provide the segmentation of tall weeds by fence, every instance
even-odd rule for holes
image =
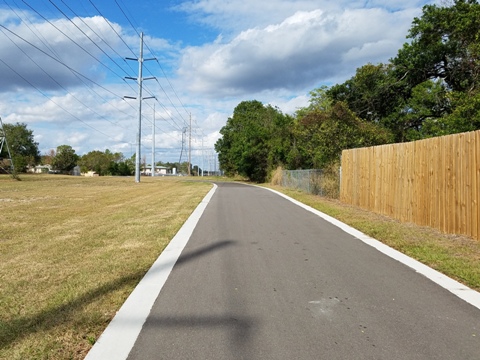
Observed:
[[[338,199],[340,188],[340,180],[339,165],[335,164],[325,169],[295,170],[282,170],[281,168],[277,169],[272,179],[272,183],[288,188],[301,190],[309,193],[321,196]]]
[[[439,229],[446,233],[463,234],[480,240],[480,212],[479,208],[480,196],[480,131],[476,131],[428,139],[409,143],[385,145],[374,147],[346,150],[342,151],[342,178],[340,190],[341,201],[392,217],[404,222],[410,222]]]

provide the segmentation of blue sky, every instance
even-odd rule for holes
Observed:
[[[179,161],[182,150],[182,134],[192,116],[192,163],[213,167],[213,146],[223,126],[237,104],[244,100],[258,100],[278,107],[285,113],[294,113],[296,109],[308,104],[308,93],[319,86],[340,83],[351,77],[357,68],[365,64],[384,62],[393,57],[405,41],[413,18],[421,15],[422,6],[434,1],[402,0],[381,1],[339,0],[271,0],[263,2],[256,0],[138,0],[134,2],[124,0],[0,0],[0,115],[5,123],[25,123],[33,132],[42,154],[61,145],[70,145],[81,155],[93,150],[121,152],[128,157],[134,153],[138,121],[138,102],[122,98],[137,95],[137,83],[124,77],[138,75],[138,63],[124,58],[138,56],[140,31],[145,35],[144,57],[157,59],[145,62],[143,77],[156,77],[145,82],[144,97],[156,96],[142,102],[142,155],[149,163],[152,146],[152,124],[155,117],[156,132],[155,141],[156,161]],[[182,161],[186,160],[184,149]]]

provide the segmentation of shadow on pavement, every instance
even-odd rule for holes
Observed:
[[[223,240],[204,247],[200,249],[186,253],[182,253],[180,257],[178,259],[175,265],[176,266],[182,265],[182,264],[187,262],[193,259],[207,254],[208,253],[218,250],[224,247],[230,246],[236,244],[236,241],[230,240]]]
[[[193,316],[170,317],[167,316],[163,317],[150,316],[148,321],[144,326],[144,330],[153,329],[157,333],[165,330],[165,336],[161,338],[166,340],[172,330],[180,329],[180,333],[192,332],[218,331],[228,335],[231,353],[235,357],[236,354],[248,354],[250,348],[249,344],[253,338],[253,334],[257,326],[256,322],[253,318],[242,316],[235,314],[224,314],[226,315],[201,316],[191,315]],[[134,360],[137,354],[133,350],[127,359]],[[179,341],[174,335],[170,335],[174,337],[171,341]]]

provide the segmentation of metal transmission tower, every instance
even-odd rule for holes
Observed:
[[[14,166],[10,150],[4,129],[3,122],[1,118],[0,116],[0,156],[1,156],[3,150],[4,144],[7,150],[8,158],[6,159],[0,158],[0,168],[5,171],[9,172],[4,168],[5,160],[9,160],[10,164],[10,173],[12,174],[16,173],[15,172]]]
[[[188,174],[190,177],[191,173],[191,148],[192,130],[192,123],[191,114],[190,112],[189,134],[189,145],[188,162]]]
[[[156,168],[155,163],[155,119],[155,105],[154,103],[153,110],[153,115],[152,134],[152,152],[151,156],[152,158],[151,163],[152,161],[152,169],[151,176],[154,177],[155,175]]]
[[[137,78],[131,77],[126,77],[126,79],[134,80],[138,82],[138,98],[128,96],[124,96],[124,98],[137,99],[139,104],[138,117],[138,126],[136,154],[135,182],[140,182],[141,146],[141,130],[142,108],[142,101],[146,99],[154,98],[156,97],[150,97],[142,98],[143,86],[143,81],[146,80],[155,79],[155,77],[143,78],[143,62],[145,61],[156,60],[156,58],[144,59],[143,56],[143,31],[140,35],[140,54],[139,58],[125,58],[128,60],[138,61],[139,65],[139,73]]]
[[[184,127],[182,131],[182,135],[181,150],[179,161],[179,166],[180,166],[183,154],[183,151],[185,147],[185,139],[186,135],[187,127]]]

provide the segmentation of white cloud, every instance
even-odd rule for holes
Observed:
[[[355,73],[356,68],[370,62],[388,61],[402,45],[413,17],[420,14],[420,8],[427,1],[407,0],[382,1],[378,0],[327,1],[323,0],[193,0],[184,2],[175,9],[189,15],[192,20],[211,29],[215,40],[199,46],[182,48],[182,37],[168,41],[145,28],[147,46],[144,55],[150,57],[150,48],[155,53],[186,107],[191,112],[194,124],[193,139],[194,148],[204,147],[211,150],[220,136],[219,131],[240,101],[255,99],[278,107],[285,113],[293,114],[299,107],[308,105],[308,92],[321,85],[341,82]],[[42,152],[64,144],[70,144],[80,155],[93,150],[119,151],[129,156],[134,152],[138,120],[136,100],[123,100],[124,95],[137,96],[137,84],[131,81],[123,82],[123,76],[136,76],[138,63],[123,60],[123,56],[136,57],[139,49],[138,35],[111,19],[109,24],[101,15],[72,20],[118,63],[113,63],[69,21],[59,17],[49,20],[78,43],[80,48],[46,21],[27,11],[17,13],[0,8],[0,23],[32,44],[60,60],[56,61],[0,27],[0,70],[2,77],[0,84],[0,115],[5,123],[25,122],[33,130]],[[145,82],[146,97],[154,94],[163,106],[156,106],[157,133],[157,161],[179,161],[183,126],[188,123],[188,117],[155,62],[146,62],[145,76],[157,76],[162,88],[154,81]],[[143,105],[142,154],[149,159],[151,143],[151,125],[153,99]],[[77,77],[60,62],[67,64],[101,86]],[[91,56],[97,57],[112,70],[107,69]],[[116,33],[121,34],[128,47],[119,39]],[[24,79],[37,88],[33,89]],[[4,62],[16,71],[11,71]],[[172,99],[177,107],[171,106]]]
[[[69,68],[81,73],[97,78],[102,77],[95,58],[100,56],[100,52],[72,23],[62,20],[51,21],[55,27],[45,22],[32,24],[24,22],[10,27],[10,32],[2,29],[0,36],[0,49],[2,62],[0,65],[2,72],[9,75],[6,82],[2,82],[3,86],[0,85],[0,91],[31,87],[32,85],[40,89],[56,89],[60,87],[68,87],[82,83]],[[96,17],[84,19],[86,23],[100,27],[105,23],[102,18]],[[14,71],[7,71],[8,67]],[[111,42],[115,41],[112,35]],[[103,31],[104,37],[107,31]],[[60,29],[64,34],[55,28]]]
[[[282,110],[283,113],[292,115],[300,108],[308,106],[310,98],[307,94],[301,94],[303,95],[296,96],[292,98],[283,100],[278,98],[270,102],[271,105],[277,107]]]
[[[373,8],[371,9],[352,9],[339,12],[327,12],[319,9],[307,12],[303,11],[297,12],[280,23],[261,28],[251,28],[240,33],[228,43],[219,43],[207,44],[201,47],[192,47],[185,49],[179,70],[180,76],[190,78],[189,86],[191,91],[208,94],[214,96],[246,94],[270,89],[288,89],[293,91],[315,86],[321,82],[334,81],[354,72],[356,68],[368,62],[384,62],[393,57],[405,39],[405,35],[417,10],[407,10],[393,13],[383,9]]]
[[[198,1],[185,1],[175,8],[178,10],[188,13],[194,21],[228,32],[238,32],[248,28],[264,27],[270,24],[280,22],[297,11],[310,11],[325,6],[330,7],[325,1],[311,0],[295,0],[291,1],[277,0],[262,1],[252,0],[235,1],[213,0],[200,0]]]
[[[296,12],[301,11],[309,12],[318,9],[328,12],[339,12],[347,9],[376,8],[382,8],[388,11],[398,11],[408,9],[418,9],[428,3],[433,3],[439,1],[411,0],[339,0],[335,1],[323,0],[271,0],[267,1],[249,0],[193,0],[183,2],[174,9],[187,13],[193,21],[218,29],[229,34],[234,34],[249,28],[263,28],[271,24],[279,23]]]
[[[101,83],[109,78],[120,79],[131,74],[135,70],[135,66],[124,61],[123,57],[137,57],[139,46],[139,40],[137,34],[131,35],[123,31],[118,24],[111,22],[100,16],[96,16],[81,18],[44,20],[27,13],[22,13],[23,17],[19,19],[14,12],[0,9],[0,18],[4,19],[7,29],[0,27],[0,71],[3,75],[4,80],[0,84],[0,92],[11,91],[34,87],[41,90],[69,89],[76,86],[92,85],[92,82]],[[175,47],[163,39],[145,35],[145,39],[149,44],[148,50],[157,51],[175,51]],[[117,34],[122,36],[122,40]]]

